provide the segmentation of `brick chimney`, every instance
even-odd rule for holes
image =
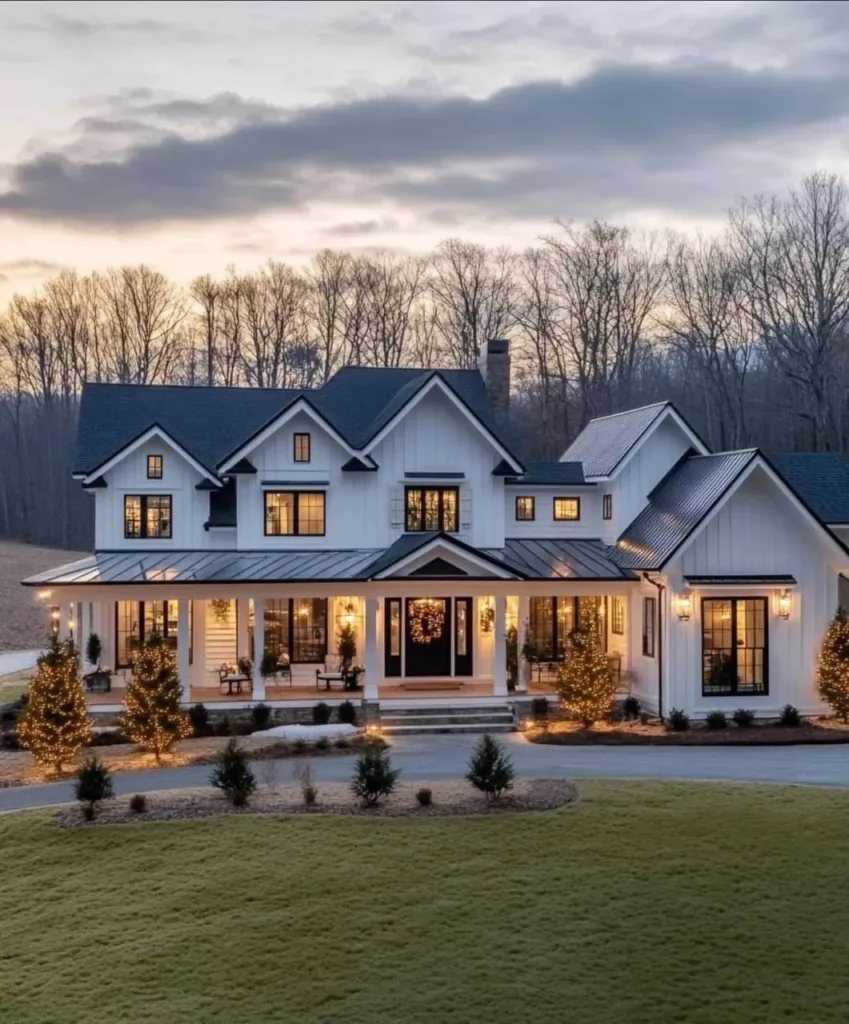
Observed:
[[[509,341],[505,339],[488,339],[478,353],[478,367],[488,391],[497,420],[506,424],[509,417],[510,391],[510,361]]]

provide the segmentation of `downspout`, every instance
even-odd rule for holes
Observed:
[[[656,649],[658,674],[657,684],[658,688],[658,715],[662,722],[664,718],[663,691],[663,619],[664,595],[666,588],[665,583],[659,583],[644,571],[643,578],[657,588],[658,594],[657,641]]]

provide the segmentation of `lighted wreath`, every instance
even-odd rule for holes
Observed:
[[[487,598],[480,607],[480,629],[482,633],[488,634],[493,630],[495,618],[495,608]]]
[[[430,599],[423,599],[412,602],[409,613],[409,623],[410,637],[413,642],[420,644],[428,644],[442,636],[445,622],[444,606],[443,602]]]
[[[213,599],[211,603],[215,620],[221,625],[225,625],[229,622],[230,608],[231,603],[230,599]]]

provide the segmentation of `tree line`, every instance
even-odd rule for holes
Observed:
[[[518,252],[449,238],[428,255],[321,250],[304,269],[273,261],[254,271],[200,276],[183,288],[144,264],[85,275],[65,270],[32,295],[14,295],[0,319],[0,536],[83,549],[92,546],[92,504],[70,477],[79,392],[83,381],[289,388],[318,387],[344,364],[473,368],[478,347],[489,337],[507,336],[512,341],[514,390],[511,413],[519,451],[526,458],[556,458],[590,418],[648,402],[671,398],[714,449],[758,445],[768,450],[844,450],[849,432],[849,191],[839,177],[817,172],[788,193],[743,200],[730,210],[723,230],[705,237],[639,233],[610,223],[558,224],[535,245]]]

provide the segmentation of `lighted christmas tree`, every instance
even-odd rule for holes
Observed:
[[[823,642],[819,657],[817,679],[817,688],[821,697],[844,722],[849,722],[849,619],[843,609],[839,608],[829,627]]]
[[[571,714],[588,727],[610,713],[617,684],[603,648],[597,624],[588,616],[572,629],[566,639],[563,652],[564,660],[558,672],[556,685],[563,710]]]
[[[48,651],[38,659],[36,675],[30,684],[27,704],[16,726],[17,735],[23,746],[31,751],[39,765],[53,767],[58,773],[91,738],[91,728],[78,670],[78,654],[72,640],[61,641],[53,635]]]
[[[157,761],[177,740],[190,736],[192,731],[188,714],[180,707],[181,685],[177,674],[175,652],[158,636],[154,635],[140,646],[134,659],[132,679],[127,687],[124,701],[125,709],[120,718],[121,728],[132,741],[155,754]]]

